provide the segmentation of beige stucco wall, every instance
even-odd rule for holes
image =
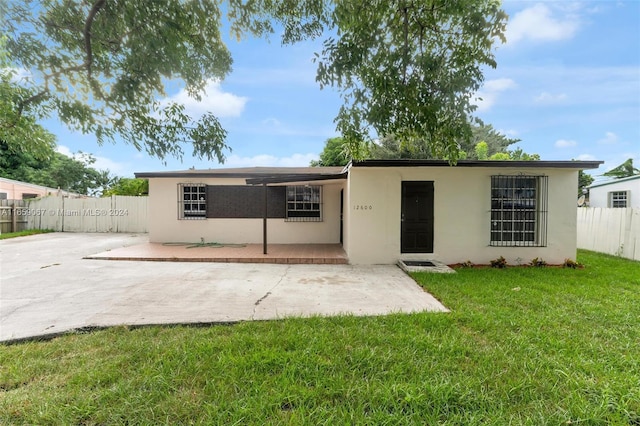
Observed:
[[[245,185],[245,179],[151,178],[149,182],[149,237],[151,242],[200,242],[202,237],[207,242],[232,243],[262,243],[263,233],[263,219],[224,219],[178,220],[178,183],[202,183],[212,185]],[[311,183],[323,185],[323,222],[287,222],[283,219],[269,219],[267,225],[269,243],[340,243],[340,191],[344,185],[344,181],[329,181],[333,183]]]
[[[415,167],[397,168],[351,167],[345,202],[345,224],[344,247],[352,264],[385,264],[394,263],[399,259],[415,259],[434,258],[450,264],[469,260],[483,265],[500,256],[504,256],[510,264],[527,263],[537,256],[552,264],[560,264],[567,258],[576,259],[576,207],[577,169],[520,169],[468,167]],[[490,247],[490,176],[500,174],[511,175],[520,173],[549,176],[547,247]],[[434,181],[434,254],[400,254],[401,181]]]

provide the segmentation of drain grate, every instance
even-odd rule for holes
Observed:
[[[412,266],[429,267],[433,267],[437,266],[432,262],[430,261],[419,261],[407,260],[403,260],[403,263],[408,266]]]

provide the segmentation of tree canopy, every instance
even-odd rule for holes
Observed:
[[[52,150],[43,154],[47,159],[39,159],[26,152],[14,152],[5,141],[0,140],[0,177],[2,177],[54,188],[58,188],[68,191],[86,195],[98,195],[104,187],[109,186],[111,177],[107,171],[99,171],[92,167],[96,160],[91,154],[77,153],[73,158]]]
[[[18,148],[42,157],[53,141],[37,122],[54,114],[70,128],[95,135],[99,143],[120,139],[156,157],[174,156],[181,159],[188,144],[194,156],[223,162],[227,148],[225,131],[215,115],[206,112],[199,120],[188,115],[183,104],[159,102],[169,82],[180,82],[192,97],[199,98],[209,80],[221,80],[232,71],[232,57],[221,36],[224,11],[232,34],[240,39],[247,35],[265,36],[281,30],[283,43],[291,43],[326,33],[337,34],[325,40],[322,51],[316,54],[320,87],[333,86],[341,91],[344,102],[336,117],[337,128],[345,137],[353,157],[362,154],[362,143],[378,136],[392,135],[403,140],[424,139],[435,154],[454,159],[458,157],[457,139],[471,139],[470,117],[475,108],[471,98],[483,82],[482,66],[496,66],[492,50],[494,40],[503,39],[506,18],[498,0],[421,1],[353,0],[226,0],[165,0],[143,1],[109,0],[19,0],[0,2],[0,34],[5,35],[0,44],[0,136],[15,152]]]
[[[640,174],[640,170],[633,166],[633,159],[629,158],[623,163],[609,171],[603,174],[603,176],[611,177],[615,179],[618,179],[635,175]]]
[[[539,160],[539,154],[526,154],[519,148],[510,151],[508,147],[515,143],[519,142],[519,139],[509,138],[494,129],[491,125],[479,124],[471,124],[471,138],[467,140],[461,138],[457,139],[458,148],[457,159],[500,160]],[[415,139],[411,141],[403,141],[392,136],[387,136],[369,145],[368,158],[385,159],[399,159],[403,158],[424,159],[451,159],[445,155],[433,151],[429,143],[422,139]]]
[[[340,137],[334,137],[326,140],[323,150],[318,157],[320,157],[318,161],[314,160],[311,161],[310,166],[314,167],[325,166],[345,166],[350,160],[347,155],[344,138]]]
[[[480,88],[483,81],[482,66],[496,67],[492,46],[497,38],[503,41],[507,15],[501,10],[499,1],[489,0],[449,1],[374,0],[370,1],[337,1],[333,13],[333,18],[339,37],[326,39],[322,53],[318,57],[318,80],[322,86],[335,86],[340,89],[344,102],[336,119],[337,129],[345,138],[352,157],[358,159],[364,156],[363,142],[391,135],[402,143],[415,140],[424,140],[434,157],[456,160],[459,155],[458,140],[470,140],[472,115],[476,108],[473,102],[473,94]]]

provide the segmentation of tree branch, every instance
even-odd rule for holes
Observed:
[[[83,31],[84,40],[86,56],[85,63],[89,79],[91,78],[92,51],[91,44],[91,27],[93,23],[95,17],[99,10],[103,7],[107,0],[97,0],[93,5],[87,17]]]
[[[14,127],[22,115],[25,107],[31,103],[39,101],[49,93],[49,83],[50,79],[57,77],[65,73],[86,69],[89,79],[91,79],[92,50],[91,45],[91,27],[96,15],[105,4],[107,0],[97,0],[93,5],[87,16],[83,30],[84,46],[86,57],[82,64],[60,69],[50,74],[44,76],[44,83],[45,88],[39,92],[23,100],[18,103],[16,118],[13,122],[7,125],[8,128]],[[54,25],[51,21],[48,25]]]

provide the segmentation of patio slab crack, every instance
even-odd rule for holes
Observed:
[[[254,306],[253,311],[251,316],[251,320],[255,320],[254,319],[258,305],[268,297],[271,295],[273,290],[280,285],[289,272],[291,267],[292,266],[287,266],[284,272],[276,284],[268,291],[254,303]]]

